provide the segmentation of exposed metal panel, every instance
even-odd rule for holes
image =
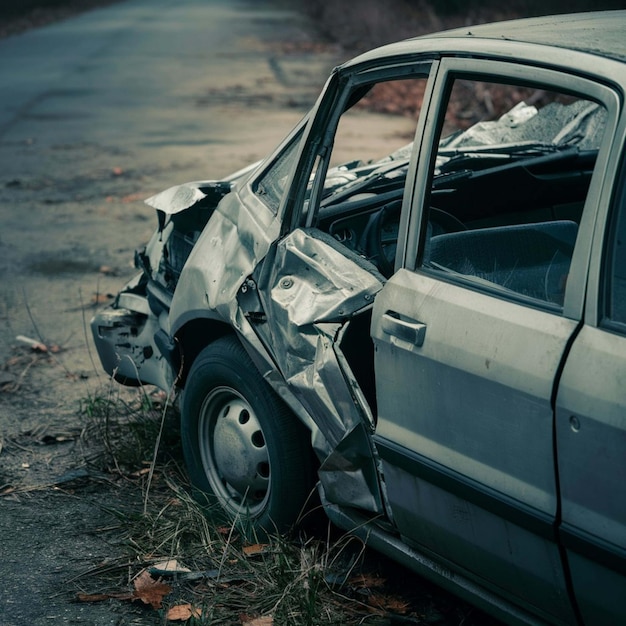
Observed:
[[[276,249],[268,258],[257,288],[267,320],[256,326],[256,331],[271,349],[276,365],[290,390],[307,411],[316,426],[312,442],[322,463],[318,474],[332,500],[374,512],[382,512],[381,499],[370,442],[366,433],[372,428],[373,416],[339,348],[342,331],[352,316],[370,308],[375,295],[382,287],[382,278],[373,266],[325,234],[315,229],[297,229],[278,243]]]

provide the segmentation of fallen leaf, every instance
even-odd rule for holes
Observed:
[[[185,604],[181,605],[175,605],[168,610],[166,614],[166,619],[170,621],[187,621],[193,617],[196,618],[200,618],[202,614],[200,609],[192,606],[191,604]]]
[[[349,579],[349,584],[355,587],[368,588],[376,588],[384,586],[386,582],[386,579],[376,575],[367,573],[362,573],[364,574],[359,574]]]
[[[383,611],[398,614],[404,614],[408,612],[410,607],[409,603],[396,597],[386,595],[377,593],[372,593],[368,599],[368,604],[377,609],[382,609]]]
[[[254,545],[244,546],[243,549],[244,554],[248,557],[254,556],[265,553],[268,547],[268,544],[252,544]]]
[[[154,574],[155,573],[161,574],[162,573],[188,573],[192,571],[190,569],[180,565],[176,559],[169,559],[169,560],[161,562],[155,564],[150,568],[150,572]]]
[[[152,578],[147,570],[143,570],[134,581],[135,592],[134,596],[145,604],[149,604],[152,608],[157,609],[161,608],[163,597],[169,594],[171,590],[170,586]]]
[[[130,477],[134,478],[138,478],[142,476],[150,473],[150,468],[141,468],[143,469],[130,473]]]

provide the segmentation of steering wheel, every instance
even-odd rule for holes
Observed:
[[[403,200],[399,199],[391,202],[383,206],[373,217],[368,225],[364,236],[365,242],[364,248],[369,259],[375,264],[382,275],[388,278],[393,274],[395,261],[395,253],[397,245],[397,238],[389,242],[384,242],[385,226],[394,220],[399,223],[402,201]]]
[[[364,236],[365,242],[364,248],[367,252],[367,256],[377,267],[383,276],[390,278],[394,271],[395,259],[395,254],[397,246],[397,240],[385,242],[385,227],[391,222],[395,221],[399,222],[402,204],[402,200],[398,199],[382,207],[370,222]],[[432,235],[468,230],[466,226],[457,218],[451,214],[440,209],[432,208],[429,211],[429,221],[432,226]],[[394,229],[396,236],[398,229]]]
[[[432,226],[433,231],[433,235],[462,231],[467,230],[467,227],[455,216],[443,210],[431,207],[429,211],[429,222]]]

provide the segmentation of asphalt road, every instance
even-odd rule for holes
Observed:
[[[92,367],[84,345],[85,306],[95,294],[115,293],[131,270],[133,251],[148,239],[156,224],[153,211],[142,200],[167,187],[190,180],[219,178],[267,155],[310,107],[336,58],[332,52],[321,52],[303,18],[292,11],[278,9],[267,0],[128,0],[49,26],[0,41],[0,323],[0,353],[9,358],[18,334],[43,339],[64,348],[58,358],[67,370],[87,378]],[[0,394],[0,428],[19,419],[40,424],[47,399],[34,411],[24,403],[12,402]],[[76,388],[63,389],[62,381],[47,394],[74,393]],[[19,371],[17,383],[29,382]]]
[[[0,41],[0,137],[4,143],[30,137],[40,142],[94,142],[119,149],[160,151],[160,162],[184,150],[185,157],[199,158],[209,170],[217,166],[217,176],[228,172],[234,159],[207,148],[247,144],[250,154],[261,144],[271,146],[300,115],[285,115],[280,106],[280,98],[294,106],[309,105],[327,73],[329,57],[306,54],[307,26],[295,13],[270,9],[271,3],[261,0],[251,2],[208,0],[130,0],[53,25]],[[262,113],[253,105],[271,102],[276,106]],[[11,167],[3,171],[2,177],[22,174]],[[286,55],[282,44],[288,43],[297,53]],[[303,46],[303,54],[297,54],[298,43]],[[304,98],[300,92],[309,88]]]
[[[92,301],[116,292],[133,271],[131,264],[134,249],[146,241],[156,224],[152,211],[141,200],[167,187],[189,180],[218,178],[266,155],[310,107],[337,55],[320,47],[303,17],[262,0],[129,0],[0,41],[0,373],[0,625],[11,626],[154,623],[156,617],[122,605],[113,612],[108,605],[70,603],[70,581],[121,550],[101,539],[102,502],[114,503],[117,492],[99,484],[68,485],[62,477],[83,467],[78,406],[105,382],[91,361],[85,324],[93,312]],[[21,334],[59,348],[53,356],[37,354],[15,338]]]

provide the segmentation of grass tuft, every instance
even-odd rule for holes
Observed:
[[[117,386],[82,400],[80,410],[86,421],[86,446],[102,449],[90,459],[117,480],[111,481],[125,491],[115,508],[102,502],[101,508],[115,522],[104,526],[111,542],[120,545],[124,554],[86,572],[84,576],[74,581],[84,596],[136,601],[141,593],[132,587],[147,576],[167,591],[156,607],[145,609],[158,611],[163,624],[171,623],[167,616],[187,610],[187,624],[196,626],[215,625],[311,626],[363,624],[375,626],[424,623],[423,618],[432,608],[432,590],[423,592],[417,604],[400,596],[378,571],[376,559],[365,559],[365,548],[358,539],[338,533],[331,526],[290,537],[275,535],[261,541],[252,538],[240,524],[225,525],[194,497],[183,468],[179,440],[177,411],[162,394],[143,390],[117,392]],[[466,617],[460,612],[460,618],[445,624],[458,623]],[[163,563],[176,565],[163,571]]]

